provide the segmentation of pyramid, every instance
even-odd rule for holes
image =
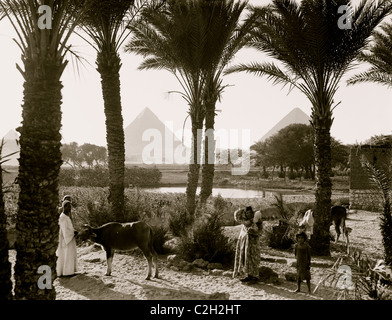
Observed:
[[[259,141],[264,141],[270,137],[276,134],[282,129],[291,124],[304,124],[309,125],[310,123],[311,118],[300,109],[301,108],[296,107],[291,111],[284,117],[271,129],[263,136],[262,137]]]
[[[124,130],[125,138],[125,150],[126,162],[137,163],[174,164],[174,154],[180,145],[183,147],[181,142],[171,131],[147,106]]]
[[[19,135],[16,131],[12,129],[3,137],[4,144],[2,149],[1,156],[2,157],[12,154],[9,158],[8,156],[5,160],[4,165],[9,166],[18,166],[19,164],[18,160],[19,156],[20,147],[19,146],[18,139],[19,141]]]

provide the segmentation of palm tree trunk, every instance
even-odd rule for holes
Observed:
[[[22,126],[18,130],[20,134],[20,150],[18,182],[20,187],[17,220],[16,224],[17,238],[15,246],[17,251],[15,269],[15,299],[55,299],[56,295],[53,283],[56,267],[56,251],[58,243],[58,213],[57,209],[58,201],[58,176],[62,162],[61,155],[61,92],[62,86],[60,78],[66,64],[61,61],[37,61],[29,58],[24,61],[25,70],[24,75],[24,103],[22,107]],[[47,283],[45,288],[39,288],[37,284],[41,276],[38,272],[38,268],[43,265],[48,266],[51,270],[52,283]]]
[[[330,129],[332,122],[331,117],[322,118],[320,117],[312,117],[312,122],[314,130],[315,139],[314,143],[315,151],[316,183],[315,203],[314,216],[315,221],[314,228],[314,233],[311,240],[312,251],[317,255],[330,255],[330,236],[329,231],[331,223],[331,203],[332,185],[330,176],[331,174],[331,142]]]
[[[206,110],[205,121],[204,159],[202,167],[202,178],[200,196],[200,200],[201,206],[205,204],[208,198],[212,194],[214,174],[215,152],[215,141],[214,134],[215,104],[211,104],[211,106],[207,106]],[[211,160],[213,161],[211,164]]]
[[[200,131],[202,128],[198,121],[192,121],[192,145],[191,162],[189,166],[187,181],[186,195],[187,199],[187,211],[190,216],[193,217],[195,213],[197,204],[196,203],[196,193],[199,179],[200,169],[200,154],[201,138]]]
[[[9,244],[7,236],[7,220],[5,212],[5,208],[3,196],[3,191],[2,186],[3,182],[2,175],[2,168],[0,163],[0,285],[0,300],[12,300],[12,293],[11,270],[11,265],[9,261],[9,256],[8,252],[9,248]]]
[[[112,206],[112,210],[115,214],[116,218],[119,222],[124,220],[125,203],[124,190],[125,151],[125,143],[122,112],[120,88],[120,78],[119,73],[121,66],[121,60],[117,52],[109,49],[108,51],[103,50],[97,54],[97,69],[100,74],[104,104],[104,110],[106,118],[106,133],[108,153],[109,181],[109,197],[108,199]]]
[[[384,259],[386,264],[388,265],[392,265],[392,223],[391,204],[389,196],[387,197],[384,203],[384,209],[381,218],[380,228],[382,236],[384,249]]]

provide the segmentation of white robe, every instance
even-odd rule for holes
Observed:
[[[72,222],[70,218],[65,214],[61,213],[59,220],[59,242],[56,254],[58,256],[56,268],[57,276],[61,276],[72,275],[77,271],[77,256],[76,241],[74,237],[74,230]]]
[[[299,224],[300,227],[304,227],[305,228],[305,232],[307,235],[309,239],[310,239],[313,234],[314,220],[313,213],[314,212],[310,209],[306,211],[302,220]]]

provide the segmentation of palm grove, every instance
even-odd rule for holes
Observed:
[[[37,284],[39,266],[46,265],[55,270],[58,229],[57,205],[59,198],[58,178],[61,165],[61,138],[62,74],[67,65],[67,55],[73,54],[70,36],[76,32],[97,50],[97,70],[100,74],[106,119],[106,128],[110,182],[110,203],[120,222],[123,215],[124,205],[124,140],[119,71],[121,67],[119,51],[129,35],[133,35],[126,45],[126,51],[142,55],[145,59],[139,69],[155,69],[169,71],[178,79],[191,121],[193,132],[205,128],[208,138],[213,139],[215,109],[227,86],[223,82],[223,76],[230,72],[247,72],[270,79],[275,84],[286,84],[303,92],[312,104],[312,122],[316,185],[315,224],[313,247],[319,254],[329,254],[329,233],[331,194],[331,142],[330,131],[333,120],[334,98],[342,77],[358,58],[366,59],[362,53],[368,44],[376,28],[391,11],[391,1],[363,1],[352,11],[350,28],[339,28],[339,7],[344,4],[351,8],[351,2],[346,0],[335,1],[305,0],[300,2],[289,0],[275,0],[265,7],[248,7],[246,1],[222,0],[169,0],[165,1],[107,0],[52,0],[48,1],[28,0],[1,0],[0,18],[8,18],[17,32],[17,42],[22,54],[21,65],[17,67],[24,79],[22,113],[22,123],[18,130],[20,134],[19,182],[20,190],[18,205],[15,277],[15,299],[55,299],[55,289],[38,289]],[[196,191],[201,170],[201,206],[211,194],[215,165],[208,160],[201,167],[197,149],[203,141],[194,133],[192,160],[190,161],[186,194],[188,214],[193,217],[198,211]],[[5,225],[4,203],[0,200],[1,280],[1,298],[12,298]],[[242,65],[230,65],[237,52],[244,47],[254,48],[272,57],[274,62],[257,61]],[[38,23],[41,18],[39,8],[44,4],[51,9],[51,28],[44,28]],[[206,141],[204,158],[211,159],[211,144]]]

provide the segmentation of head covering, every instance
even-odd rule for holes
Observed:
[[[260,210],[259,210],[255,212],[253,220],[254,223],[258,223],[262,222],[262,215]]]
[[[303,237],[306,242],[307,238],[307,234],[305,232],[301,232],[297,234],[296,235],[296,239],[298,239],[298,237]]]
[[[63,203],[65,200],[71,200],[71,196],[69,195],[64,195],[63,200],[62,198]]]

